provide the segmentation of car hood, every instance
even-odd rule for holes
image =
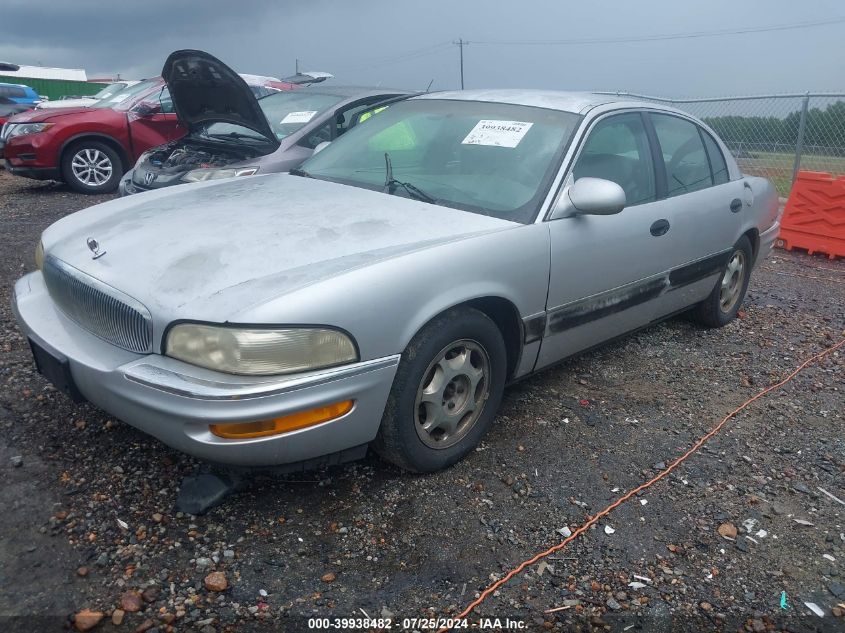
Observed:
[[[87,107],[97,102],[99,100],[92,98],[79,98],[75,99],[71,99],[52,101],[47,101],[40,103],[38,109],[49,109],[68,108]]]
[[[45,122],[69,115],[91,112],[91,108],[81,107],[69,108],[39,109],[30,110],[15,115],[10,121],[14,123],[39,122]]]
[[[328,278],[381,261],[473,235],[517,227],[517,223],[340,184],[284,174],[271,174],[175,187],[115,200],[72,214],[49,227],[42,238],[46,252],[143,302],[157,319],[171,320],[180,318],[225,321],[247,308]],[[94,259],[86,242],[90,237],[98,241],[101,256]]]
[[[31,109],[31,107],[26,105],[18,104],[0,104],[0,116],[8,117],[25,112]]]
[[[212,55],[199,50],[181,50],[173,52],[166,60],[161,74],[168,86],[175,110],[180,120],[192,127],[210,122],[224,122],[246,127],[261,134],[277,147],[278,141],[251,89],[241,76]]]

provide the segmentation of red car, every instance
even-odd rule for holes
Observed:
[[[1,141],[7,170],[13,174],[41,180],[48,179],[64,181],[76,190],[86,193],[103,193],[115,190],[123,173],[130,168],[141,153],[149,148],[181,137],[186,131],[179,123],[162,80],[157,78],[140,82],[91,107],[31,111],[11,117],[3,128]]]
[[[131,168],[142,153],[151,148],[181,138],[188,129],[177,119],[166,85],[160,77],[140,82],[93,106],[82,108],[34,110],[11,117],[0,132],[0,155],[6,159],[6,169],[12,174],[40,180],[50,179],[64,181],[74,189],[84,193],[104,193],[116,190],[123,174]],[[261,85],[250,85],[256,93],[278,91],[270,79],[261,77]]]

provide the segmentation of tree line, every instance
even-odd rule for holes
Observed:
[[[798,136],[801,112],[796,110],[784,118],[756,116],[716,116],[702,119],[733,149],[740,150],[745,146],[763,151],[766,145],[778,145],[795,146]],[[804,147],[815,146],[833,155],[841,156],[845,155],[845,101],[838,101],[823,108],[808,109],[804,137]]]

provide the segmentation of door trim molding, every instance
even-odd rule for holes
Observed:
[[[622,286],[547,310],[546,329],[545,336],[555,334],[623,311],[654,299],[664,294],[703,280],[720,272],[726,264],[733,250],[727,249],[672,269],[664,273],[626,284]]]

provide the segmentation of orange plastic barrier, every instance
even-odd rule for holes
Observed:
[[[837,257],[845,257],[845,176],[835,177],[826,172],[799,171],[787,202],[777,245],[788,250],[795,248],[805,249],[811,254],[822,253],[833,259]]]

